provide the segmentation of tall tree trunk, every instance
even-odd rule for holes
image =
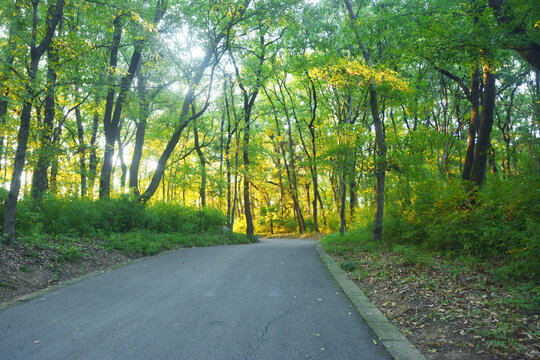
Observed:
[[[290,156],[290,164],[291,190],[293,197],[293,203],[296,210],[296,214],[299,232],[300,233],[304,233],[306,229],[299,198],[299,193],[297,180],[296,169],[296,164],[294,150],[294,145],[292,137],[292,133],[291,124],[289,117],[287,117],[288,130],[287,128],[289,150]]]
[[[246,220],[246,235],[249,237],[254,237],[254,227],[252,215],[251,211],[250,192],[249,165],[250,167],[249,154],[250,128],[250,121],[251,107],[246,110],[245,119],[244,136],[242,150],[242,156],[244,167],[243,186],[244,208],[244,212]]]
[[[311,160],[312,162],[311,167],[311,171],[313,186],[313,203],[312,201],[313,209],[313,214],[314,232],[319,233],[320,231],[318,221],[318,199],[320,199],[318,179],[317,165],[316,140],[314,129],[310,126],[310,130],[312,142],[312,153],[313,155]]]
[[[100,178],[99,196],[101,200],[110,196],[110,181],[114,151],[114,144],[116,140],[117,131],[112,121],[112,117],[116,92],[115,85],[110,83],[106,98],[105,110],[103,118],[104,131],[105,135],[105,147],[103,157],[103,161]],[[110,49],[109,65],[112,70],[116,69],[118,62],[118,53],[122,34],[121,15],[117,15],[113,22],[113,37]],[[111,74],[109,81],[114,81]]]
[[[478,140],[476,146],[472,172],[471,177],[472,182],[479,188],[481,187],[484,181],[486,168],[490,145],[490,137],[493,123],[496,95],[496,79],[492,69],[490,67],[486,60],[483,60],[483,74],[484,92],[482,100],[482,113],[478,129]]]
[[[254,236],[254,227],[251,209],[250,194],[250,168],[249,149],[251,116],[254,104],[260,90],[262,83],[262,65],[265,60],[265,55],[264,36],[260,35],[260,41],[263,46],[262,53],[259,57],[259,68],[258,68],[254,87],[249,93],[241,79],[239,70],[231,51],[230,54],[235,70],[236,80],[243,97],[243,111],[242,116],[244,120],[244,134],[242,148],[242,157],[244,166],[243,183],[244,213],[246,220],[246,235],[252,239]]]
[[[135,39],[134,46],[127,73],[121,79],[119,92],[114,107],[114,113],[112,113],[115,92],[113,86],[109,87],[109,92],[107,96],[106,110],[103,118],[106,142],[102,168],[100,178],[100,199],[108,199],[110,196],[110,186],[111,180],[115,140],[120,129],[119,128],[122,111],[130,87],[139,67],[141,56],[145,43],[145,39]],[[119,14],[114,21],[114,30],[113,40],[110,53],[110,60],[111,68],[115,68],[117,64],[117,59],[122,30],[120,22],[123,15]],[[154,12],[152,23],[156,25],[164,15],[167,7],[167,1],[158,0]],[[155,191],[159,185],[159,178],[155,185]]]
[[[38,152],[38,161],[34,168],[32,179],[31,195],[35,200],[39,200],[47,189],[48,183],[47,173],[50,163],[53,150],[52,137],[54,127],[56,104],[55,100],[56,96],[56,81],[57,77],[56,68],[58,61],[58,55],[55,50],[50,47],[47,50],[47,57],[48,61],[47,74],[46,91],[44,103],[44,115],[43,128],[40,135],[40,146]]]
[[[6,118],[9,102],[8,97],[10,92],[8,70],[12,66],[14,59],[14,52],[16,48],[15,35],[15,22],[11,22],[9,26],[9,31],[6,49],[6,56],[2,59],[2,65],[6,67],[6,72],[0,72],[0,90],[2,95],[0,97],[0,160],[4,153],[5,130]],[[15,4],[15,11],[20,12],[20,4]],[[2,165],[0,161],[0,170]]]
[[[240,136],[239,132],[237,130],[236,134],[236,138],[235,159],[234,184],[234,192],[231,209],[230,220],[230,229],[232,230],[234,226],[235,216],[235,212],[238,200],[238,172],[239,158]]]
[[[230,146],[233,137],[238,125],[238,123],[235,109],[234,108],[234,101],[230,105],[228,98],[227,86],[228,80],[224,81],[224,90],[223,88],[225,103],[226,110],[227,128],[227,136],[224,151],[226,174],[226,182],[227,190],[226,188],[227,196],[227,215],[228,227],[232,230],[232,224],[231,220],[234,215],[232,210],[232,206],[231,171]],[[231,106],[233,107],[232,112],[234,117],[235,125],[234,131],[232,130],[231,123]],[[231,84],[231,99],[233,93],[232,82]],[[237,159],[237,150],[234,157]]]
[[[286,130],[287,136],[287,142],[289,155],[289,159],[287,162],[287,152],[285,148],[284,142],[281,138],[280,129],[281,125],[277,116],[274,116],[276,125],[276,129],[278,133],[278,142],[283,156],[283,160],[287,175],[291,195],[293,202],[294,213],[297,223],[299,233],[303,233],[306,229],[305,222],[300,204],[299,195],[296,166],[296,159],[292,132],[291,115],[288,109],[285,94],[287,94],[291,105],[291,111],[298,128],[298,133],[301,140],[304,151],[309,158],[310,156],[306,149],[301,132],[298,126],[299,120],[295,111],[293,99],[286,85],[286,79],[276,81],[279,87],[279,94],[274,92],[277,100],[281,105],[285,113],[285,117],[287,122]],[[277,110],[271,97],[265,88],[266,96],[274,109]]]
[[[343,168],[339,178],[338,190],[339,194],[339,198],[340,230],[340,234],[344,234],[347,228],[346,219],[346,189],[347,191],[346,182],[346,170]]]
[[[350,209],[350,214],[351,220],[354,216],[355,210],[358,205],[357,187],[356,180],[352,178],[349,183],[350,203],[349,201]]]
[[[311,120],[308,127],[310,133],[311,143],[311,147],[310,168],[312,177],[313,187],[313,216],[314,230],[317,234],[320,232],[318,222],[318,199],[320,199],[319,190],[317,167],[317,159],[316,136],[315,128],[314,123],[316,118],[317,102],[317,96],[314,82],[309,76],[309,75],[306,71],[310,84],[310,103],[313,103],[310,107],[311,111]]]
[[[32,104],[35,94],[34,83],[37,77],[38,68],[40,59],[48,48],[54,36],[57,26],[63,15],[64,0],[57,0],[56,4],[50,8],[49,13],[53,15],[48,18],[45,34],[40,44],[36,46],[36,42],[38,15],[38,2],[33,2],[33,16],[32,39],[30,45],[30,65],[28,71],[28,80],[26,86],[27,98],[23,105],[20,118],[20,125],[18,135],[18,139],[12,176],[9,193],[5,208],[4,221],[4,242],[8,244],[12,243],[15,238],[15,227],[16,207],[20,189],[21,181],[21,177],[24,167],[30,127]]]

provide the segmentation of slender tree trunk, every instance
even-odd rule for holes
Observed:
[[[206,183],[207,179],[206,168],[206,160],[203,152],[200,145],[197,124],[195,120],[194,125],[194,138],[195,148],[198,155],[199,161],[201,180],[199,191],[200,199],[201,203],[201,207],[203,210],[206,206]]]
[[[110,197],[110,181],[114,151],[114,144],[116,140],[116,128],[112,121],[112,117],[114,105],[114,100],[116,92],[114,84],[110,83],[106,98],[105,110],[103,118],[104,131],[105,135],[105,147],[103,157],[103,161],[100,178],[99,196],[101,200]],[[117,15],[113,23],[114,30],[112,42],[110,48],[110,52],[109,65],[111,69],[116,69],[118,62],[118,53],[122,34],[121,15]],[[112,81],[112,77],[108,80]]]
[[[351,220],[354,216],[354,213],[357,206],[358,206],[357,185],[355,179],[351,179],[349,183],[350,203],[349,202],[350,208],[350,214]]]
[[[317,234],[320,232],[318,222],[318,204],[317,202],[319,198],[320,200],[318,179],[317,164],[317,159],[316,136],[315,128],[314,123],[316,118],[317,102],[317,96],[314,82],[309,78],[309,74],[307,74],[310,82],[310,99],[312,99],[311,114],[312,117],[308,127],[310,133],[311,141],[311,148],[312,152],[310,160],[311,160],[310,168],[312,177],[313,187],[313,216],[314,230]]]
[[[473,167],[474,154],[475,148],[477,130],[478,126],[479,108],[480,89],[479,76],[479,72],[475,63],[475,68],[472,76],[471,93],[471,103],[472,107],[471,112],[471,118],[468,133],[467,147],[462,174],[462,179],[466,181],[470,180]]]
[[[287,142],[289,155],[289,159],[287,162],[287,152],[285,148],[284,142],[281,138],[280,129],[281,125],[277,116],[274,116],[276,125],[276,129],[278,133],[278,142],[283,156],[283,160],[287,175],[291,197],[293,201],[294,216],[297,222],[299,233],[303,233],[306,229],[305,222],[300,204],[296,166],[296,159],[293,139],[292,138],[292,127],[290,119],[291,116],[288,109],[285,94],[286,92],[291,103],[291,111],[297,125],[299,125],[299,121],[294,109],[294,103],[286,84],[286,80],[278,80],[279,94],[274,92],[277,100],[281,105],[285,113],[285,117],[287,122],[286,130],[287,136]],[[309,158],[311,156],[307,153],[300,129],[298,131],[303,147],[304,151]],[[268,99],[274,109],[277,110],[267,90],[265,90]],[[279,149],[276,150],[279,154]]]
[[[224,94],[226,111],[227,127],[227,136],[224,151],[226,174],[226,179],[227,207],[227,216],[228,226],[232,232],[231,217],[232,204],[231,177],[231,168],[230,149],[230,145],[232,140],[233,134],[231,130],[231,126],[230,105],[228,100],[227,87],[227,80],[224,83]],[[235,124],[237,124],[236,117],[236,113],[233,108],[233,113],[235,117]]]
[[[51,165],[49,185],[49,192],[53,194],[57,194],[58,186],[57,181],[57,177],[59,168],[59,164],[58,153],[52,155],[51,161]],[[62,132],[62,127],[59,123],[54,132],[51,148],[58,149],[58,143],[60,139]]]
[[[377,95],[375,90],[371,84],[370,86],[369,92],[370,94],[370,106],[375,129],[376,135],[377,152],[376,169],[376,211],[373,232],[372,236],[374,240],[379,241],[382,239],[384,206],[385,186],[386,164],[386,153],[387,153],[384,133],[381,119],[380,119],[377,106]]]
[[[318,220],[318,199],[320,199],[318,180],[317,164],[316,163],[317,160],[316,149],[314,133],[312,135],[312,154],[313,152],[311,169],[313,186],[313,203],[312,201],[313,209],[313,215],[314,231],[319,234],[320,231]],[[310,131],[311,133],[311,128]]]
[[[338,190],[339,194],[340,224],[340,234],[344,234],[347,228],[346,219],[346,170],[342,168],[342,172],[339,178]]]
[[[378,241],[382,240],[384,205],[385,186],[386,164],[386,155],[387,151],[382,121],[379,114],[378,108],[377,93],[373,83],[369,84],[370,108],[375,130],[377,149],[376,172],[376,210],[372,235],[373,240]],[[344,2],[354,27],[359,47],[362,52],[364,59],[368,65],[373,66],[370,54],[368,50],[363,44],[361,40],[360,35],[356,28],[357,20],[356,15],[354,14],[350,0],[344,0]]]
[[[79,157],[79,165],[81,181],[81,197],[87,196],[87,181],[86,158],[85,160],[86,152],[86,147],[84,141],[84,130],[83,126],[81,112],[78,106],[75,110],[77,124],[78,144],[77,150]]]
[[[121,170],[120,187],[120,191],[122,192],[124,191],[126,187],[127,167],[124,160],[124,145],[122,141],[120,131],[120,126],[118,129],[117,144],[118,142],[118,157],[120,161]]]
[[[17,147],[13,169],[13,173],[7,202],[4,217],[4,242],[9,244],[13,242],[15,237],[15,220],[17,199],[19,194],[21,182],[21,177],[24,167],[30,123],[32,105],[31,100],[27,100],[23,106],[21,113],[21,118],[17,141]]]
[[[122,111],[126,97],[135,75],[140,67],[139,64],[145,43],[145,39],[135,39],[134,46],[127,73],[121,79],[119,92],[114,107],[114,113],[112,113],[115,92],[112,85],[107,96],[106,110],[104,116],[104,129],[106,141],[102,168],[100,178],[100,199],[108,199],[110,196],[110,189],[115,141],[119,128]],[[114,21],[113,40],[110,53],[110,60],[111,68],[115,68],[117,63],[117,59],[122,30],[120,22],[122,15],[118,14]],[[165,13],[167,6],[167,1],[157,0],[152,23],[157,24]],[[154,193],[159,185],[160,179],[157,179],[157,183],[153,183]],[[162,171],[159,178],[163,175]]]
[[[240,143],[240,135],[238,131],[237,130],[236,137],[235,162],[234,181],[234,192],[231,209],[230,220],[230,229],[232,230],[234,226],[235,216],[235,212],[238,200],[238,167],[239,163],[238,159]]]
[[[302,233],[306,231],[305,223],[300,204],[299,197],[299,193],[297,181],[296,170],[296,164],[294,150],[294,145],[292,137],[292,132],[291,123],[289,118],[287,115],[287,120],[288,130],[287,128],[289,150],[290,156],[290,170],[291,190],[293,197],[293,203],[296,210],[296,214],[299,232]]]
[[[97,166],[98,162],[96,144],[99,125],[99,115],[97,109],[99,101],[96,95],[95,104],[95,108],[93,118],[92,132],[90,141],[89,145],[90,151],[89,159],[88,178],[88,186],[91,197],[93,198],[94,194],[94,189],[97,172]]]
[[[134,150],[129,171],[129,187],[131,192],[136,196],[140,196],[140,193],[138,185],[138,176],[142,155],[144,143],[147,121],[150,114],[150,107],[149,98],[145,74],[142,71],[140,62],[137,74],[138,80],[139,108],[138,121],[136,130]]]

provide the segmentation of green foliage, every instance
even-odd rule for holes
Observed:
[[[76,246],[61,246],[57,247],[57,249],[60,255],[61,259],[62,260],[72,262],[77,262],[85,257],[85,255],[83,251]]]
[[[130,196],[125,196],[115,199],[94,201],[86,198],[58,198],[48,194],[38,203],[28,197],[19,203],[17,217],[19,226],[17,230],[20,235],[43,233],[52,235],[91,236],[98,234],[120,233],[138,230],[148,230],[161,233],[173,233],[195,234],[208,231],[220,231],[226,223],[226,218],[219,210],[209,208],[202,210],[165,203],[156,203],[146,208],[136,199]]]

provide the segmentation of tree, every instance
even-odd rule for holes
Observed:
[[[373,239],[379,241],[382,239],[383,224],[384,204],[385,181],[386,173],[386,156],[387,152],[382,120],[379,114],[378,106],[377,93],[374,83],[370,80],[369,89],[369,101],[372,119],[375,130],[377,149],[376,184],[376,208],[373,232]],[[373,67],[373,63],[371,58],[371,54],[364,44],[356,28],[358,20],[349,0],[344,0],[344,2],[357,38],[358,46],[362,54],[364,60],[368,66]]]
[[[220,18],[206,46],[204,57],[200,63],[193,71],[193,76],[189,80],[189,87],[184,99],[175,129],[164,150],[158,161],[157,166],[150,183],[145,191],[141,196],[141,200],[145,202],[149,200],[155,192],[165,171],[167,162],[174,150],[178,142],[183,131],[188,125],[193,120],[204,113],[208,105],[208,97],[205,104],[199,112],[194,115],[190,115],[192,105],[195,101],[197,96],[196,92],[201,82],[206,71],[209,67],[213,70],[217,64],[217,60],[220,59],[227,48],[230,34],[234,26],[241,22],[250,4],[250,0],[247,0],[242,3],[231,7],[226,7],[226,13],[224,17]],[[225,46],[220,46],[222,42],[225,42]]]
[[[15,235],[15,218],[17,201],[19,194],[22,173],[24,168],[30,125],[32,105],[36,94],[38,91],[36,81],[38,73],[39,62],[49,47],[54,38],[57,26],[61,20],[65,4],[63,0],[58,0],[47,9],[45,25],[43,29],[44,36],[38,44],[37,37],[40,15],[39,0],[32,1],[32,26],[27,32],[29,48],[29,60],[28,73],[25,88],[27,94],[21,111],[16,153],[8,199],[6,203],[4,218],[4,242],[9,243],[13,242]]]
[[[100,179],[100,198],[105,199],[110,197],[110,184],[112,167],[114,150],[114,145],[118,138],[119,129],[122,111],[127,95],[129,89],[137,71],[143,50],[148,37],[143,37],[143,39],[135,38],[133,51],[127,71],[121,78],[119,91],[115,101],[115,95],[116,89],[115,84],[111,84],[108,90],[103,120],[106,143]],[[110,49],[110,60],[109,65],[111,69],[117,68],[118,54],[122,32],[122,22],[124,15],[121,11],[116,16],[113,22],[113,40]],[[152,25],[156,26],[166,12],[167,6],[167,1],[158,0],[156,4],[154,15],[152,21]]]

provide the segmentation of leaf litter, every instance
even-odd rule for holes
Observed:
[[[363,252],[332,256],[339,262],[354,260],[356,264],[355,269],[347,272],[371,300],[392,323],[429,359],[437,360],[448,359],[491,360],[513,359],[540,360],[540,311],[538,286],[534,286],[532,295],[529,289],[519,290],[519,287],[510,287],[494,282],[490,274],[461,269],[457,271],[446,263],[442,258],[435,258],[432,264],[409,264],[401,261],[400,255],[387,251],[374,253]]]

